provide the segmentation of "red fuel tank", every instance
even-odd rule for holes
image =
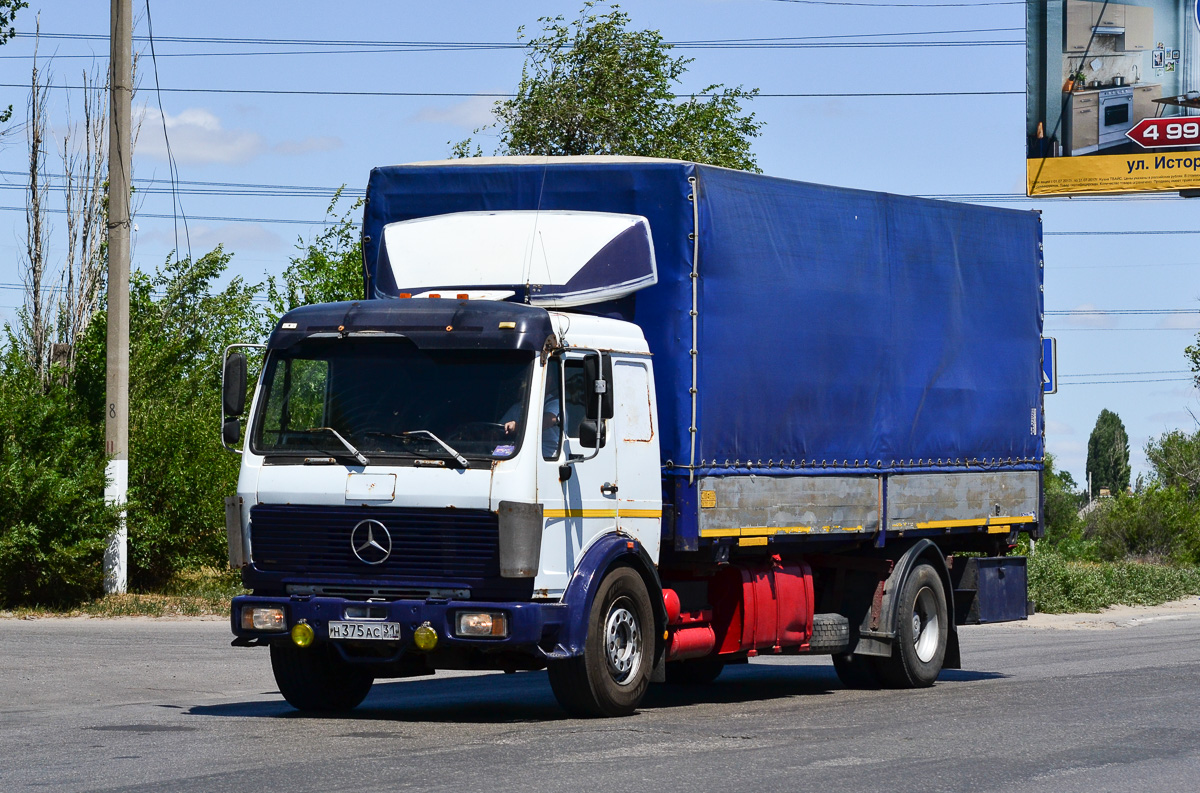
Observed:
[[[713,627],[719,654],[747,652],[753,656],[760,651],[780,652],[785,648],[805,648],[811,639],[813,620],[813,587],[811,569],[804,562],[784,561],[774,556],[770,561],[754,564],[731,564],[722,568],[709,582],[709,598],[713,611]]]

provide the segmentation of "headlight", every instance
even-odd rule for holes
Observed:
[[[506,637],[508,633],[507,618],[505,614],[496,612],[459,612],[457,616],[456,629],[456,634],[461,637],[486,637],[493,638]]]
[[[286,629],[284,608],[269,607],[243,606],[241,616],[241,627],[246,630],[269,631],[282,631]]]

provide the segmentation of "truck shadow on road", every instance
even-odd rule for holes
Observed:
[[[472,723],[540,722],[568,718],[555,700],[545,672],[526,673],[378,682],[360,707],[349,713],[332,716],[299,713],[281,699],[190,707],[186,712],[191,715],[254,718],[331,718],[366,721]],[[692,686],[652,684],[642,708],[657,709],[711,704],[720,705],[794,697],[828,696],[844,688],[831,666],[758,663],[727,668],[713,684]],[[966,682],[1007,677],[999,673],[945,670],[939,682]],[[885,698],[894,692],[869,692]]]

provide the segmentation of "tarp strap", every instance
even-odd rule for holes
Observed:
[[[690,392],[691,400],[691,419],[689,427],[690,437],[689,484],[694,484],[695,461],[697,434],[698,366],[698,274],[699,252],[699,212],[698,181],[696,177],[688,177],[691,189],[690,198],[693,209],[693,267],[690,275],[691,281],[692,304],[690,313],[691,319],[692,341],[690,350],[692,375]]]

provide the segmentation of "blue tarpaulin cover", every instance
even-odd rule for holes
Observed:
[[[632,313],[654,351],[662,456],[674,473],[721,474],[795,475],[798,471],[847,472],[1038,468],[1042,457],[1042,427],[1040,215],[1034,213],[816,185],[680,161],[595,157],[496,159],[375,168],[370,177],[363,228],[368,296],[388,296],[375,270],[383,224],[450,212],[516,209],[607,211],[646,216],[652,229],[660,282],[636,294]],[[693,197],[698,197],[697,439],[691,446]]]

